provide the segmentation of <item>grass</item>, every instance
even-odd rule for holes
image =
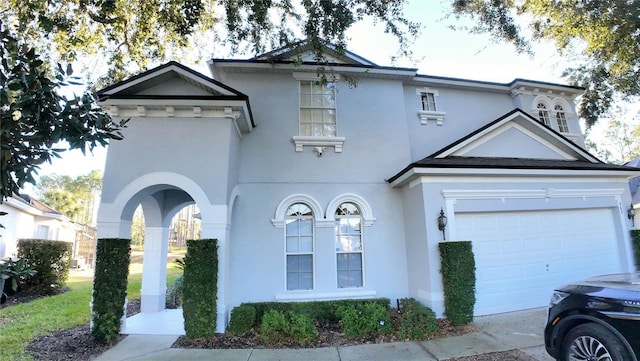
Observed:
[[[64,329],[86,324],[90,318],[90,304],[92,289],[92,277],[70,277],[67,283],[70,291],[54,296],[41,298],[33,301],[6,308],[0,309],[0,360],[32,360],[31,356],[25,352],[25,347],[35,338],[49,334],[60,329]],[[127,294],[127,299],[135,299],[140,297],[141,279],[141,267],[132,264],[129,276]],[[170,284],[183,272],[169,264],[167,271],[167,284]]]

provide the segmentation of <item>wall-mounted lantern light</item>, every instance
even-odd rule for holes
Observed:
[[[636,211],[632,203],[630,206],[630,207],[627,214],[629,219],[632,220],[632,224],[635,228],[635,219]]]
[[[438,228],[443,234],[443,240],[446,240],[445,234],[445,230],[447,223],[447,218],[444,213],[443,209],[441,208],[440,214],[437,219],[438,224]]]

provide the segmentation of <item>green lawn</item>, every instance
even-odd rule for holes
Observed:
[[[90,306],[92,282],[91,278],[70,278],[67,284],[71,291],[55,296],[42,298],[26,303],[0,309],[0,360],[33,360],[24,350],[30,341],[40,336],[49,334],[56,330],[74,327],[88,323],[90,318]],[[140,297],[141,279],[140,267],[132,267],[129,278],[127,294],[127,299],[136,299]],[[167,272],[168,285],[172,283],[182,271],[169,264]]]

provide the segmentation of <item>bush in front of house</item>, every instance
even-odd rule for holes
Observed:
[[[475,269],[475,261],[472,249],[472,245],[470,241],[458,241],[456,242],[444,242],[439,244],[439,248],[441,259],[441,267],[440,271],[442,275],[445,309],[444,313],[452,326],[458,326],[468,324],[473,321],[473,313],[475,302],[475,286],[476,280]]]
[[[389,308],[374,302],[369,302],[358,306],[354,305],[349,305],[341,307],[338,311],[340,318],[339,322],[344,335],[350,338],[361,338],[374,335],[380,333],[384,334],[393,331],[393,327],[390,318]]]
[[[227,329],[228,331],[237,335],[243,335],[249,332],[254,326],[256,322],[256,308],[252,306],[247,304],[243,304],[234,308],[231,313],[229,324]]]
[[[18,251],[17,255],[19,259],[26,259],[29,266],[35,270],[36,274],[25,281],[25,288],[34,289],[49,294],[53,294],[63,287],[67,281],[71,264],[72,248],[72,243],[67,242],[37,239],[22,239],[18,241]]]
[[[275,346],[284,344],[293,341],[301,345],[309,345],[318,334],[317,329],[313,321],[308,315],[290,311],[285,312],[274,310],[269,310],[262,318],[260,330],[260,336],[267,345]]]
[[[413,298],[401,299],[401,314],[400,319],[401,319],[398,331],[398,338],[405,340],[424,340],[438,333],[439,329],[435,313],[429,308],[421,304]]]
[[[121,320],[124,315],[124,306],[126,297],[130,258],[130,240],[117,238],[111,239],[98,239],[97,245],[92,298],[92,311],[91,315],[92,323],[91,335],[97,342],[109,342],[115,340],[119,335],[121,324]]]
[[[636,267],[638,269],[640,269],[640,230],[634,229],[636,230],[631,230],[631,238],[633,249]]]
[[[187,240],[187,251],[184,261],[184,270],[182,290],[182,300],[185,330],[187,338],[211,337],[215,334],[217,313],[217,306],[218,248],[216,239]]]
[[[173,262],[176,264],[176,268],[182,270],[182,274],[174,280],[172,284],[168,286],[167,292],[165,298],[165,307],[169,309],[175,309],[179,308],[182,304],[182,289],[183,285],[184,265],[184,258],[180,259],[177,259]]]

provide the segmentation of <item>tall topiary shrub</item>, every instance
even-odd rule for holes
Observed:
[[[60,241],[37,239],[22,239],[18,241],[18,258],[27,260],[27,264],[37,272],[34,276],[26,280],[25,287],[35,289],[47,293],[54,293],[65,285],[68,278],[71,263],[72,247],[72,243]]]
[[[98,342],[108,342],[117,338],[121,325],[121,320],[124,314],[124,307],[126,296],[130,257],[130,239],[98,239],[96,251],[96,257],[92,299],[92,324],[91,335]]]
[[[217,281],[218,269],[217,240],[213,239],[187,240],[187,252],[184,260],[183,291],[183,312],[186,337],[193,338],[209,337],[215,335],[217,311]]]
[[[446,242],[438,244],[441,258],[441,270],[444,291],[445,315],[453,326],[464,325],[472,322],[475,302],[475,286],[476,282],[475,267],[475,261],[472,249],[472,245],[470,241],[462,241],[458,242]]]
[[[638,269],[640,269],[640,230],[636,229],[632,230],[631,231],[631,238],[634,255],[635,262],[637,270]]]

